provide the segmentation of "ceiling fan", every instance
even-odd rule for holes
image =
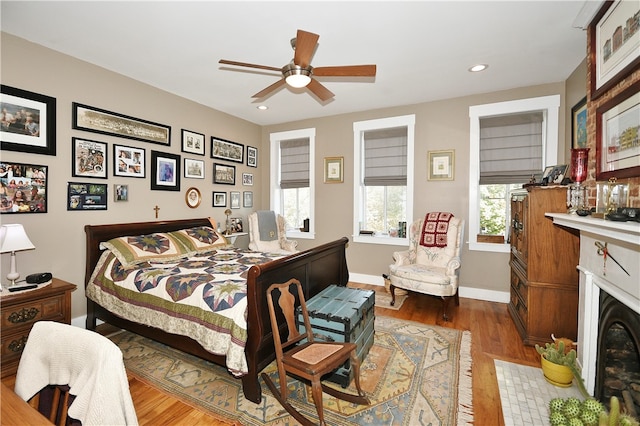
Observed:
[[[376,77],[376,65],[359,65],[319,67],[315,68],[310,65],[311,58],[315,50],[319,35],[298,29],[296,38],[291,39],[291,45],[295,52],[293,60],[281,68],[220,59],[219,63],[229,65],[261,69],[280,72],[283,78],[252,96],[254,98],[262,98],[274,91],[285,84],[298,88],[306,87],[322,101],[330,100],[335,95],[313,77]]]

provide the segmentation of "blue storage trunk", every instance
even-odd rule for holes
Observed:
[[[375,292],[371,290],[356,289],[331,285],[307,301],[307,305],[311,326],[314,332],[314,338],[318,340],[356,343],[358,359],[362,362],[368,353],[373,344],[374,339],[375,297]],[[327,379],[344,387],[348,386],[353,377],[353,373],[349,361],[332,373]],[[299,331],[304,332],[304,325],[301,310],[298,306],[297,321]]]

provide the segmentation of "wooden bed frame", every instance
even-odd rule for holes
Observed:
[[[344,238],[264,264],[252,266],[248,272],[247,285],[247,306],[248,337],[245,350],[249,373],[241,378],[245,397],[256,403],[261,402],[261,389],[258,379],[259,374],[275,357],[268,308],[266,301],[266,288],[273,283],[281,283],[293,278],[300,279],[307,299],[318,293],[331,284],[346,285],[348,281],[348,272],[345,253],[348,238]],[[129,235],[138,235],[156,232],[167,232],[199,226],[210,226],[209,220],[205,218],[180,220],[85,226],[86,240],[86,260],[85,285],[87,285],[102,252],[99,247],[100,242],[105,242],[112,238]],[[226,367],[224,356],[215,355],[207,351],[194,340],[188,337],[168,333],[156,328],[129,321],[111,313],[97,303],[87,299],[87,310],[86,329],[95,330],[97,319],[163,343],[167,345]],[[281,333],[287,328],[283,320]]]

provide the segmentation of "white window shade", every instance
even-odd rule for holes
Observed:
[[[286,140],[280,142],[281,158],[281,176],[280,187],[283,189],[309,187],[309,139],[305,138],[304,139]]]
[[[407,128],[405,127],[364,132],[364,185],[371,186],[398,186],[407,184]]]

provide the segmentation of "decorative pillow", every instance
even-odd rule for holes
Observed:
[[[267,253],[278,253],[282,252],[282,247],[281,249],[280,241],[278,239],[271,241],[255,241],[257,247],[257,251]]]
[[[121,263],[124,268],[129,268],[148,261],[158,262],[171,261],[183,258],[190,255],[190,251],[177,239],[169,233],[155,233],[151,234],[134,236],[126,236],[115,238],[103,243],[102,246],[111,251]]]
[[[171,232],[169,234],[179,241],[190,253],[200,253],[215,250],[229,244],[226,238],[211,227],[202,226]]]

